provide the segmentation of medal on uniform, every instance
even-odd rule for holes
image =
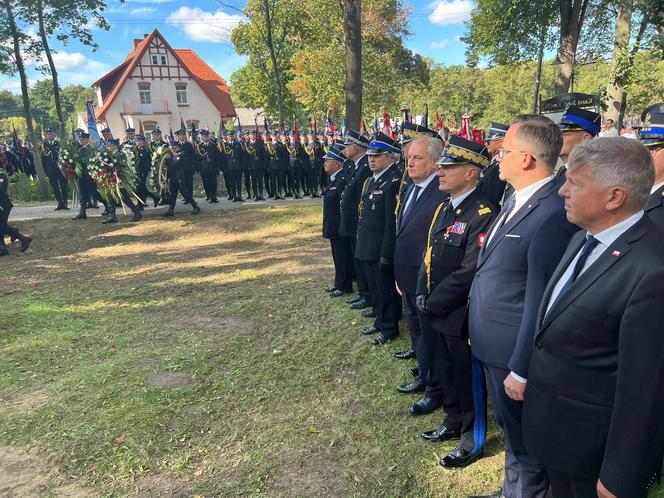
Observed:
[[[376,207],[375,203],[373,204],[372,205],[372,210],[375,211]]]
[[[372,200],[373,200],[373,194],[374,193],[370,194],[369,199]]]

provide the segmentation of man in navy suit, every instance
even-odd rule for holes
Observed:
[[[528,450],[545,464],[555,498],[646,498],[650,485],[661,468],[664,445],[663,413],[664,371],[662,367],[664,308],[664,234],[644,212],[655,177],[651,155],[638,141],[622,137],[599,138],[577,146],[570,156],[566,182],[560,189],[568,219],[586,229],[574,236],[545,290],[536,323],[535,346],[530,365],[523,414],[524,441]]]
[[[562,200],[557,194],[557,185],[553,173],[562,144],[562,134],[557,125],[547,118],[529,114],[514,120],[497,155],[500,162],[500,177],[511,184],[516,192],[506,200],[500,214],[489,231],[479,256],[477,269],[469,297],[468,324],[473,355],[485,365],[488,392],[491,397],[497,420],[505,434],[505,479],[501,490],[494,496],[517,497],[544,497],[549,486],[544,466],[527,452],[523,443],[521,423],[522,402],[527,380],[538,308],[545,286],[558,263],[571,237],[578,228],[567,221]]]
[[[428,367],[425,361],[425,345],[422,340],[422,333],[415,303],[415,297],[417,288],[418,272],[423,260],[429,226],[436,209],[447,196],[439,190],[436,175],[436,163],[442,154],[442,144],[439,139],[431,137],[416,139],[410,144],[407,160],[407,170],[411,183],[406,189],[397,214],[394,259],[395,279],[401,293],[413,349],[418,360],[420,376],[410,383],[402,385],[396,389],[405,394],[421,391],[426,383]],[[423,408],[423,413],[436,409],[440,405],[436,404],[440,396],[434,394],[427,397],[435,403]],[[395,354],[399,358],[407,356],[408,351]]]
[[[646,116],[642,127],[639,134],[639,138],[642,144],[647,147],[652,156],[655,170],[655,179],[654,184],[651,190],[651,195],[645,207],[645,210],[651,220],[661,228],[664,229],[664,113],[655,113],[651,114],[645,111]]]

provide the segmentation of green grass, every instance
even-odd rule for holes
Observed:
[[[332,274],[328,244],[320,238],[320,206],[299,206],[210,213],[195,219],[186,214],[171,222],[148,218],[144,223],[102,227],[96,219],[79,224],[48,220],[25,223],[23,228],[35,238],[33,254],[3,258],[0,270],[0,399],[0,444],[13,451],[28,447],[45,468],[58,471],[48,475],[49,490],[57,496],[59,487],[69,483],[105,496],[456,496],[495,491],[502,478],[501,436],[492,423],[486,457],[466,469],[450,473],[436,463],[454,444],[425,444],[417,435],[438,425],[443,413],[416,419],[407,415],[407,407],[417,398],[396,394],[395,386],[408,379],[412,364],[393,359],[392,352],[408,346],[405,325],[400,341],[378,349],[368,344],[358,330],[369,322],[322,292]],[[151,376],[167,372],[189,373],[183,387],[151,387]]]

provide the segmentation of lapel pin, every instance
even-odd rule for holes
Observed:
[[[613,251],[612,254],[612,256],[616,257],[620,255],[621,254],[620,251]]]

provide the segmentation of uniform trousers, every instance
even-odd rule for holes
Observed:
[[[515,401],[508,397],[505,391],[503,382],[510,372],[505,369],[485,364],[486,379],[488,392],[491,397],[496,419],[504,434],[505,454],[505,478],[502,489],[502,494],[507,498],[545,498],[549,485],[545,467],[540,461],[528,454],[523,442],[522,431],[522,410],[523,402]]]
[[[201,176],[207,200],[217,200],[218,181],[217,177],[218,173],[214,170],[205,170],[201,172]]]
[[[179,170],[175,172],[169,172],[169,205],[170,209],[175,208],[178,192],[182,195],[183,199],[195,207],[196,203],[188,186],[188,181],[190,170]]]
[[[559,473],[547,468],[547,472],[550,482],[553,498],[597,498],[597,479],[584,480],[573,478],[565,474]]]
[[[253,197],[263,197],[264,185],[264,180],[265,172],[263,167],[259,167],[261,168],[256,168],[252,171],[251,180],[253,192]]]
[[[363,261],[353,257],[352,266],[353,264],[354,274],[357,286],[358,293],[368,304],[373,305],[374,302],[370,291],[366,273],[365,270],[365,265]],[[354,254],[357,240],[356,237],[349,237],[351,245],[352,254]]]
[[[67,204],[68,200],[68,181],[62,174],[59,170],[51,171],[47,173],[50,185],[52,189],[53,193],[58,205],[62,205]]]
[[[330,239],[331,249],[335,270],[334,286],[346,294],[352,292],[352,254],[349,239],[342,237]]]
[[[401,307],[401,301],[396,289],[395,284],[394,269],[392,264],[382,265],[377,261],[365,261],[364,266],[376,317],[374,323],[374,327],[382,331],[383,335],[388,338],[392,338],[399,335],[399,322]]]

